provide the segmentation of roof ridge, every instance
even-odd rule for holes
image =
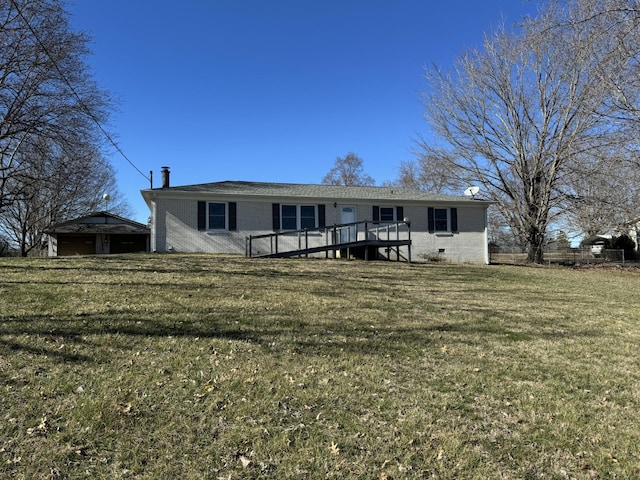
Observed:
[[[243,180],[225,180],[222,181],[144,190],[143,192],[176,192],[228,195],[238,195],[276,197],[307,198],[330,198],[332,202],[339,199],[352,200],[376,200],[388,202],[401,201],[431,201],[438,202],[451,201],[468,203],[469,202],[489,202],[482,199],[472,199],[467,196],[438,193],[433,193],[413,188],[399,186],[379,185],[334,185],[299,183],[247,181]]]

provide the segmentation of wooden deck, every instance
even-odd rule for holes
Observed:
[[[282,231],[270,234],[251,236],[246,238],[246,256],[253,258],[272,258],[305,257],[324,253],[326,258],[356,258],[366,260],[382,259],[411,262],[411,235],[409,222],[394,222],[381,224],[377,222],[364,221],[360,222],[330,226],[309,230]]]

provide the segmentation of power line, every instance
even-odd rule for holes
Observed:
[[[89,109],[59,66],[57,61],[49,52],[47,48],[41,40],[37,33],[23,14],[16,0],[10,0],[13,6],[28,28],[41,48],[53,64],[58,74],[62,79],[87,115],[96,125],[108,141],[125,160],[141,175],[147,180],[151,182],[151,178],[145,174],[131,161],[96,117],[90,109]]]

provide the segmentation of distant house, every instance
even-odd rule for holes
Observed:
[[[133,253],[149,251],[150,230],[146,225],[103,211],[54,225],[45,232],[48,236],[48,252],[50,256]]]
[[[469,197],[434,194],[417,190],[392,187],[362,187],[234,181],[227,181],[172,187],[169,183],[169,171],[164,167],[162,187],[140,191],[151,212],[151,250],[155,252],[194,252],[246,254],[255,253],[255,244],[249,252],[248,239],[262,236],[261,241],[272,244],[262,248],[262,254],[273,250],[273,244],[279,241],[277,235],[291,232],[299,243],[313,242],[317,245],[328,242],[360,241],[363,234],[368,238],[393,238],[399,232],[388,230],[410,226],[410,240],[413,259],[436,258],[454,262],[488,263],[487,220],[486,212],[490,202]],[[331,225],[352,224],[336,236]],[[362,226],[357,222],[364,222],[368,232],[355,231]]]
[[[636,252],[640,251],[640,216],[630,221],[615,229],[610,230],[606,233],[589,236],[582,240],[581,245],[586,247],[590,247],[593,254],[600,254],[602,250],[606,249],[609,244],[613,239],[622,235],[627,236],[634,242],[634,249]]]
[[[581,242],[582,246],[590,248],[592,253],[595,255],[600,255],[605,248],[606,250],[606,246],[610,241],[613,236],[609,234],[607,235],[593,235],[586,238]]]

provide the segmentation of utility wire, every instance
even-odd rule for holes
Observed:
[[[68,87],[82,108],[89,117],[97,126],[108,141],[125,160],[141,175],[147,180],[151,182],[151,178],[142,172],[127,156],[100,122],[86,105],[78,93],[59,66],[57,61],[50,54],[47,48],[40,39],[37,33],[23,14],[16,0],[10,0],[13,6],[32,34],[40,47],[52,62],[57,72],[64,82]]]

